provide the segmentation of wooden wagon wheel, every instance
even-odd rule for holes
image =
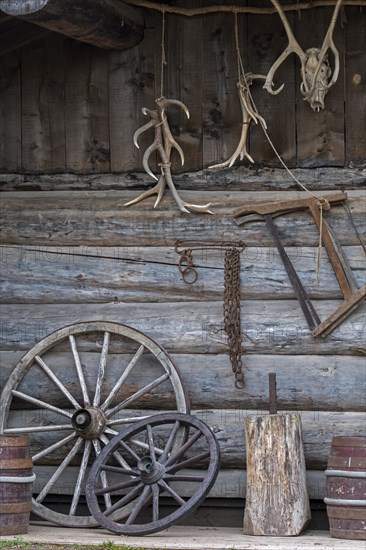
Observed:
[[[144,535],[155,533],[172,525],[192,513],[203,501],[211,489],[217,477],[220,463],[220,452],[218,442],[209,427],[197,418],[181,413],[167,413],[151,416],[125,428],[103,449],[91,469],[87,483],[86,494],[90,511],[101,526],[115,533],[130,535]],[[162,494],[172,497],[179,507],[173,512],[165,511],[160,500]],[[173,447],[177,434],[183,427],[190,431],[188,439],[181,447]],[[115,451],[122,453],[129,467],[123,468],[116,464],[114,456]],[[130,501],[134,501],[133,509],[127,517],[120,513]],[[107,494],[110,498],[111,506],[106,506],[103,499]],[[144,449],[138,442],[148,442],[148,450]],[[193,472],[190,468],[200,468]]]
[[[112,322],[97,321],[73,324],[56,331],[39,341],[18,363],[5,385],[1,396],[0,415],[0,434],[26,434],[30,436],[32,457],[37,477],[35,489],[38,495],[33,501],[33,511],[43,518],[61,525],[79,527],[88,527],[96,524],[92,516],[81,515],[82,495],[90,465],[102,450],[124,425],[136,422],[151,415],[153,409],[161,409],[163,403],[167,404],[166,408],[185,413],[189,411],[188,399],[180,376],[172,361],[163,348],[146,335],[128,326]],[[72,494],[71,505],[66,513],[59,512],[52,503],[43,503],[46,496],[53,494]],[[127,465],[121,453],[115,451],[115,459],[122,468]],[[187,435],[180,429],[175,445],[179,447]],[[148,447],[144,442],[137,442],[144,450]],[[105,505],[110,505],[109,496],[105,495]]]

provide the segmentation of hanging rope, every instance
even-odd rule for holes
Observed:
[[[165,67],[167,64],[166,58],[165,43],[165,11],[163,8],[162,13],[162,25],[161,46],[161,68],[160,89],[160,99],[164,97],[164,75]]]

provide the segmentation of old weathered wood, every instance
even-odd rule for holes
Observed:
[[[182,279],[177,266],[178,257],[172,247],[100,247],[84,246],[54,247],[25,245],[3,245],[0,249],[0,256],[2,264],[2,282],[0,297],[2,303],[90,303],[122,301],[126,302],[167,301],[188,301],[222,300],[224,288],[224,259],[222,251],[198,251],[193,257],[198,274],[197,283],[188,287]],[[284,299],[294,299],[294,292],[276,248],[248,247],[241,253],[241,295],[243,299],[270,299],[274,297]],[[317,248],[301,247],[287,247],[286,251],[294,265],[311,299],[341,299],[342,295],[331,266],[323,254],[320,270],[320,284],[316,280],[317,265],[316,260]],[[362,286],[365,282],[364,253],[361,246],[343,247],[358,286]]]
[[[304,454],[302,443],[302,432],[300,415],[296,413],[290,414],[271,414],[264,416],[256,415],[245,418],[245,434],[247,454],[247,488],[243,530],[244,534],[255,535],[286,536],[295,536],[304,531],[311,517],[306,482],[306,474]]]
[[[344,66],[341,62],[340,74],[336,84],[328,92],[325,102],[325,109],[319,112],[313,112],[308,103],[304,101],[299,89],[301,81],[298,60],[295,75],[297,81],[296,86],[297,113],[296,117],[297,131],[297,165],[303,167],[314,167],[326,164],[328,166],[344,166],[344,141],[342,137],[344,132]],[[301,19],[295,17],[295,34],[302,48],[320,47],[323,42],[325,30],[328,28],[333,11],[331,7],[302,14]],[[342,60],[344,48],[344,35],[341,27],[340,20],[338,20],[333,36],[336,45]],[[329,53],[331,66],[334,67],[334,55]]]
[[[125,322],[128,318],[128,324],[148,334],[159,342],[170,352],[178,352],[183,349],[190,353],[220,353],[228,351],[223,325],[223,307],[221,302],[146,303],[139,305],[119,303],[107,304],[41,304],[35,308],[33,304],[21,305],[2,305],[3,320],[0,344],[3,350],[27,349],[42,337],[51,332],[73,322],[95,320],[109,320],[117,322]],[[242,320],[243,348],[244,352],[277,353],[286,355],[309,354],[318,354],[345,355],[355,353],[364,347],[365,304],[361,304],[357,310],[339,327],[333,332],[332,336],[321,341],[314,340],[307,326],[298,303],[294,300],[270,300],[261,302],[249,300],[242,302]],[[336,308],[337,302],[324,300],[314,303],[321,319],[326,317]]]
[[[131,172],[131,162],[125,172],[116,174],[87,174],[79,175],[74,173],[38,175],[16,173],[0,174],[0,186],[3,191],[27,191],[98,190],[144,189],[151,185],[151,178],[145,172]],[[273,191],[296,190],[297,186],[285,170],[253,167],[240,165],[218,172],[205,171],[176,174],[175,180],[181,188],[193,190],[258,191]],[[129,78],[123,74],[128,62],[120,64],[117,59],[109,78],[113,84],[110,88],[110,111],[114,116],[110,126],[113,137],[111,141],[111,169],[119,173],[128,159],[122,155],[122,140],[127,147],[127,139],[121,136],[122,124],[130,124],[133,131],[143,123],[143,119],[137,121],[137,114],[130,113],[131,123],[121,118],[124,111],[120,109],[123,94],[119,79]],[[336,168],[293,169],[293,173],[309,190],[323,192],[340,189],[344,190],[362,188],[366,182],[366,171],[361,168]],[[137,87],[140,82],[142,89],[150,88],[149,73],[142,73],[146,78],[135,83]],[[134,156],[135,152],[129,148],[127,156]],[[110,53],[111,65],[116,54]],[[131,94],[131,101],[137,95]],[[143,145],[144,136],[140,138]]]
[[[359,117],[359,112],[366,112],[366,82],[362,75],[362,68],[366,63],[366,11],[355,8],[347,8],[347,24],[345,27],[345,62],[347,68],[345,82],[345,107],[346,111],[345,122],[346,162],[362,166],[365,160],[366,138],[366,120]]]
[[[245,392],[234,388],[230,362],[227,354],[204,354],[198,355],[177,353],[172,355],[172,360],[179,370],[186,386],[192,408],[207,408],[220,406],[237,410],[241,408],[266,410],[268,406],[268,373],[275,369],[279,379],[279,408],[287,410],[314,410],[314,419],[320,411],[332,410],[360,412],[365,412],[364,396],[366,392],[366,365],[363,357],[349,356],[314,356],[245,355],[244,360],[244,368],[246,383]],[[66,405],[56,388],[38,369],[38,377],[32,377],[27,380],[27,388],[30,394],[41,400],[47,394],[56,406]],[[71,390],[75,391],[70,370],[65,366],[69,364],[69,354],[61,351],[52,356],[52,365],[61,381]],[[23,355],[25,351],[2,351],[0,357],[0,388],[3,387],[15,366]],[[110,354],[107,371],[108,375],[106,383],[110,386],[114,379],[118,378],[124,365],[128,364],[130,356],[125,354]],[[98,362],[90,356],[90,352],[83,352],[83,359],[88,366],[85,372],[88,387],[95,378],[95,366]],[[141,363],[146,379],[150,379],[157,371],[152,362],[142,358]],[[163,394],[161,398],[161,407],[169,410],[174,406],[170,394]],[[146,407],[154,406],[154,396],[146,396],[144,400]],[[132,373],[130,377],[131,386],[137,387],[139,376]],[[17,401],[13,407],[24,409],[27,405]],[[298,373],[302,373],[307,381],[304,385]],[[75,393],[75,397],[79,400],[79,393]]]
[[[2,239],[4,243],[21,244],[26,243],[49,244],[51,239],[54,245],[97,245],[118,246],[126,242],[131,246],[173,245],[176,239],[182,237],[196,239],[198,233],[202,239],[240,239],[255,247],[260,242],[262,246],[273,246],[273,240],[263,223],[254,223],[247,227],[238,229],[231,215],[233,208],[246,203],[260,203],[278,200],[304,197],[305,192],[197,192],[189,191],[180,193],[183,199],[196,204],[212,202],[213,216],[180,214],[175,208],[174,201],[168,193],[159,208],[152,211],[153,197],[129,208],[124,207],[125,202],[134,198],[136,193],[132,191],[120,191],[108,192],[97,191],[93,192],[30,192],[26,194],[12,193],[4,194],[2,201]],[[276,221],[284,246],[318,246],[319,235],[308,214],[300,212],[295,215],[282,216]],[[332,207],[326,218],[330,226],[335,222],[341,245],[360,244],[350,219],[342,206]],[[362,191],[351,191],[347,194],[355,223],[361,234],[364,222],[365,204]],[[84,147],[77,149],[83,156]],[[21,209],[22,216],[17,215]]]
[[[37,24],[48,29],[101,48],[114,49],[125,49],[135,46],[143,39],[143,17],[139,9],[114,0],[105,0],[101,3],[94,0],[85,0],[83,4],[83,10],[79,9],[72,0],[19,0],[15,2],[11,0],[1,0],[0,9],[10,15],[21,18],[28,22]]]
[[[246,485],[247,473],[245,469],[221,469],[217,479],[207,498],[245,498],[246,494]],[[325,492],[325,476],[323,471],[311,470],[307,470],[307,484],[309,497],[314,500],[319,500],[323,499]],[[78,472],[78,468],[74,466],[69,466],[65,472],[62,481],[57,481],[53,489],[54,494],[65,495],[72,495]],[[40,487],[44,486],[45,482],[50,478],[56,467],[49,465],[45,465],[39,466],[35,465],[34,470],[36,474],[35,488],[35,492],[38,492]],[[188,487],[186,483],[182,482],[175,482],[178,488],[179,494],[185,497],[191,496],[191,489],[194,487]],[[189,470],[193,474],[198,476],[201,470]],[[111,474],[111,481],[115,474]],[[182,469],[182,474],[186,471]]]
[[[285,65],[280,68],[276,76],[278,83],[285,84],[284,90],[278,96],[273,96],[263,89],[264,81],[260,80],[252,86],[252,92],[256,106],[260,114],[266,121],[268,128],[268,133],[276,148],[283,159],[290,167],[296,163],[295,108],[295,84],[290,60]],[[286,46],[286,35],[279,17],[276,13],[265,18],[248,14],[248,68],[252,73],[266,75],[273,62],[282,52]],[[250,153],[257,165],[271,159],[271,165],[279,166],[279,162],[276,155],[266,137],[260,124],[256,125],[252,123],[250,130]],[[261,0],[255,4],[259,7],[268,7],[268,0]],[[291,25],[294,19],[293,14],[287,14]]]
[[[307,468],[325,470],[331,445],[333,434],[342,435],[347,435],[351,432],[357,436],[365,436],[365,413],[360,413],[325,411],[300,411],[303,428],[303,436],[304,450]],[[255,415],[266,415],[266,410],[240,409],[194,409],[191,413],[205,422],[210,426],[218,440],[221,451],[221,465],[223,469],[245,467],[246,450],[243,426],[245,418]],[[10,427],[20,425],[25,428],[52,423],[60,417],[51,411],[35,410],[10,411],[9,417]],[[41,450],[71,433],[66,431],[50,432],[42,432],[29,434],[33,451]],[[64,458],[70,448],[69,444],[40,459],[39,464],[57,464]],[[126,413],[134,417],[142,415],[153,415],[159,411],[152,409],[127,409]],[[120,430],[120,426],[115,426],[115,430]],[[165,412],[160,408],[159,412]]]
[[[46,172],[51,173],[63,172],[66,166],[65,161],[64,86],[64,58],[63,53],[64,41],[62,37],[52,37],[37,41],[31,48],[25,47],[22,52],[22,163],[23,169],[30,173]]]
[[[1,171],[8,172],[21,171],[22,162],[21,137],[21,79],[20,56],[18,52],[14,52],[1,59],[0,68],[0,93],[1,97],[0,106],[0,161]]]
[[[102,172],[110,170],[109,146],[108,77],[107,51],[96,50],[90,46],[70,41],[65,41],[65,107],[64,120],[66,136],[66,166],[68,171],[81,173],[85,171]]]

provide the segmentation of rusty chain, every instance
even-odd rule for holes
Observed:
[[[225,249],[224,272],[224,329],[227,335],[227,339],[229,350],[229,356],[235,378],[235,386],[238,388],[244,388],[244,376],[242,370],[242,359],[241,357],[242,345],[240,307],[240,254],[246,246],[244,242],[240,241],[190,241],[178,240],[175,245],[175,250],[180,256],[178,267],[183,279],[186,284],[194,284],[198,278],[198,273],[193,263],[192,251],[205,250],[214,250]],[[186,248],[182,248],[184,245],[190,245]]]

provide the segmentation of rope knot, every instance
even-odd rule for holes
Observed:
[[[329,211],[331,207],[330,208],[330,203],[324,198],[320,198],[316,203],[316,204],[318,207],[320,209],[324,211]]]

